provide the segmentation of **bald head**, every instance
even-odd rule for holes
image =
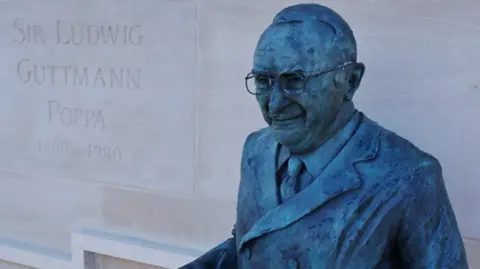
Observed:
[[[314,73],[339,64],[345,62],[343,55],[337,51],[338,44],[335,40],[335,34],[330,27],[325,24],[319,24],[315,22],[295,22],[275,24],[270,25],[263,33],[256,47],[254,58],[254,69],[258,69],[278,73],[297,70],[302,70],[308,73]]]
[[[309,25],[309,33],[320,36],[317,44],[310,44],[320,49],[328,49],[330,53],[334,52],[335,55],[329,55],[340,59],[332,59],[334,65],[343,62],[355,62],[357,59],[357,47],[355,38],[353,32],[348,24],[340,15],[330,8],[317,4],[297,4],[285,8],[278,13],[274,18],[272,23],[269,28],[275,27],[276,25],[301,23]]]

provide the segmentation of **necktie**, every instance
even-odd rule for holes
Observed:
[[[303,167],[303,164],[299,157],[291,156],[288,161],[287,167],[287,171],[286,175],[283,179],[280,186],[280,190],[281,200],[285,201],[293,196],[297,192],[298,186],[298,179],[301,171]]]

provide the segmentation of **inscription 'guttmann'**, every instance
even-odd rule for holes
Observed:
[[[83,87],[117,88],[132,89],[140,89],[141,69],[116,68],[96,67],[92,67],[73,65],[43,64],[35,62],[28,58],[24,58],[19,61],[17,65],[17,75],[20,81],[31,84],[42,85],[62,86]]]

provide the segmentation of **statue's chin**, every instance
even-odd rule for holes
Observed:
[[[307,135],[301,133],[297,130],[293,131],[283,130],[276,130],[272,128],[274,136],[278,143],[287,148],[293,153],[301,153],[309,150],[309,145]]]

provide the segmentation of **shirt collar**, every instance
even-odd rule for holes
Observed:
[[[355,110],[350,119],[345,126],[332,137],[325,142],[318,148],[314,151],[303,155],[299,155],[305,165],[307,170],[311,176],[318,177],[323,171],[326,166],[331,162],[353,135],[361,120],[361,113]],[[286,147],[282,146],[281,145],[277,161],[277,169],[279,169],[288,159],[292,154]]]

